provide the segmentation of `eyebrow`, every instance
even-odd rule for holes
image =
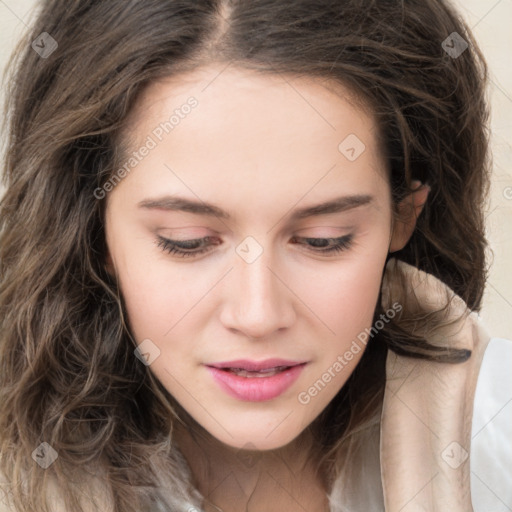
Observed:
[[[149,199],[145,199],[139,202],[138,207],[146,209],[156,209],[170,211],[180,211],[200,215],[213,216],[227,220],[231,218],[230,214],[217,206],[206,202],[193,200],[177,196],[164,196],[159,198]],[[373,196],[365,194],[358,194],[338,197],[319,204],[297,209],[290,215],[290,220],[298,220],[310,217],[343,212],[358,207],[370,204],[374,200]]]

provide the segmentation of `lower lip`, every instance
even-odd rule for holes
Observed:
[[[297,379],[304,368],[305,364],[301,364],[289,368],[272,376],[266,377],[241,377],[231,372],[208,366],[207,367],[213,377],[223,390],[231,396],[240,400],[256,402],[271,400],[279,396],[287,390]]]

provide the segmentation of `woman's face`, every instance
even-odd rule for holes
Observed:
[[[294,439],[318,416],[345,383],[364,352],[364,332],[371,327],[391,237],[391,197],[382,160],[377,147],[375,122],[354,105],[345,89],[336,94],[319,80],[258,74],[240,69],[211,67],[152,84],[140,98],[130,124],[131,152],[107,196],[106,231],[109,251],[108,268],[117,274],[140,358],[187,412],[214,437],[232,447],[280,448]]]

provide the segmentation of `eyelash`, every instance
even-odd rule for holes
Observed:
[[[203,254],[209,251],[208,243],[212,237],[207,237],[196,239],[177,241],[158,236],[157,239],[157,246],[167,253],[186,258]],[[331,255],[350,249],[353,241],[353,235],[349,234],[336,238],[318,238],[292,237],[296,240],[302,240],[312,242],[327,241],[327,243],[331,242],[333,245],[325,249],[313,249],[314,246],[308,245],[314,253],[326,254]],[[199,243],[200,250],[195,247],[190,247],[190,245],[195,246]],[[219,245],[217,242],[210,245]]]

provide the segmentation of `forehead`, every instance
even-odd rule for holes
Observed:
[[[361,97],[340,83],[325,78],[263,73],[231,66],[212,65],[158,80],[147,85],[140,95],[126,123],[126,135],[135,135],[148,132],[160,123],[170,119],[172,113],[178,111],[192,96],[198,103],[198,108],[194,109],[192,122],[199,118],[205,130],[214,126],[231,125],[234,129],[242,127],[244,133],[257,131],[279,135],[281,141],[299,134],[310,135],[320,132],[338,132],[339,137],[349,129],[371,144],[376,134],[376,124],[369,107]],[[283,133],[281,129],[285,125],[293,130]]]
[[[315,77],[301,77],[279,74],[263,74],[244,69],[213,66],[159,80],[147,86],[140,96],[126,123],[128,147],[134,151],[150,138],[156,143],[149,153],[129,177],[132,189],[149,193],[170,182],[170,168],[173,172],[172,181],[177,182],[180,176],[187,188],[202,192],[229,188],[259,195],[282,197],[283,190],[297,198],[311,189],[319,193],[329,192],[332,186],[347,188],[349,193],[370,193],[368,186],[377,180],[382,184],[384,165],[378,148],[376,123],[360,98],[340,84]],[[356,190],[358,184],[367,190]],[[191,97],[195,105],[191,109]],[[246,188],[250,181],[252,189]]]

